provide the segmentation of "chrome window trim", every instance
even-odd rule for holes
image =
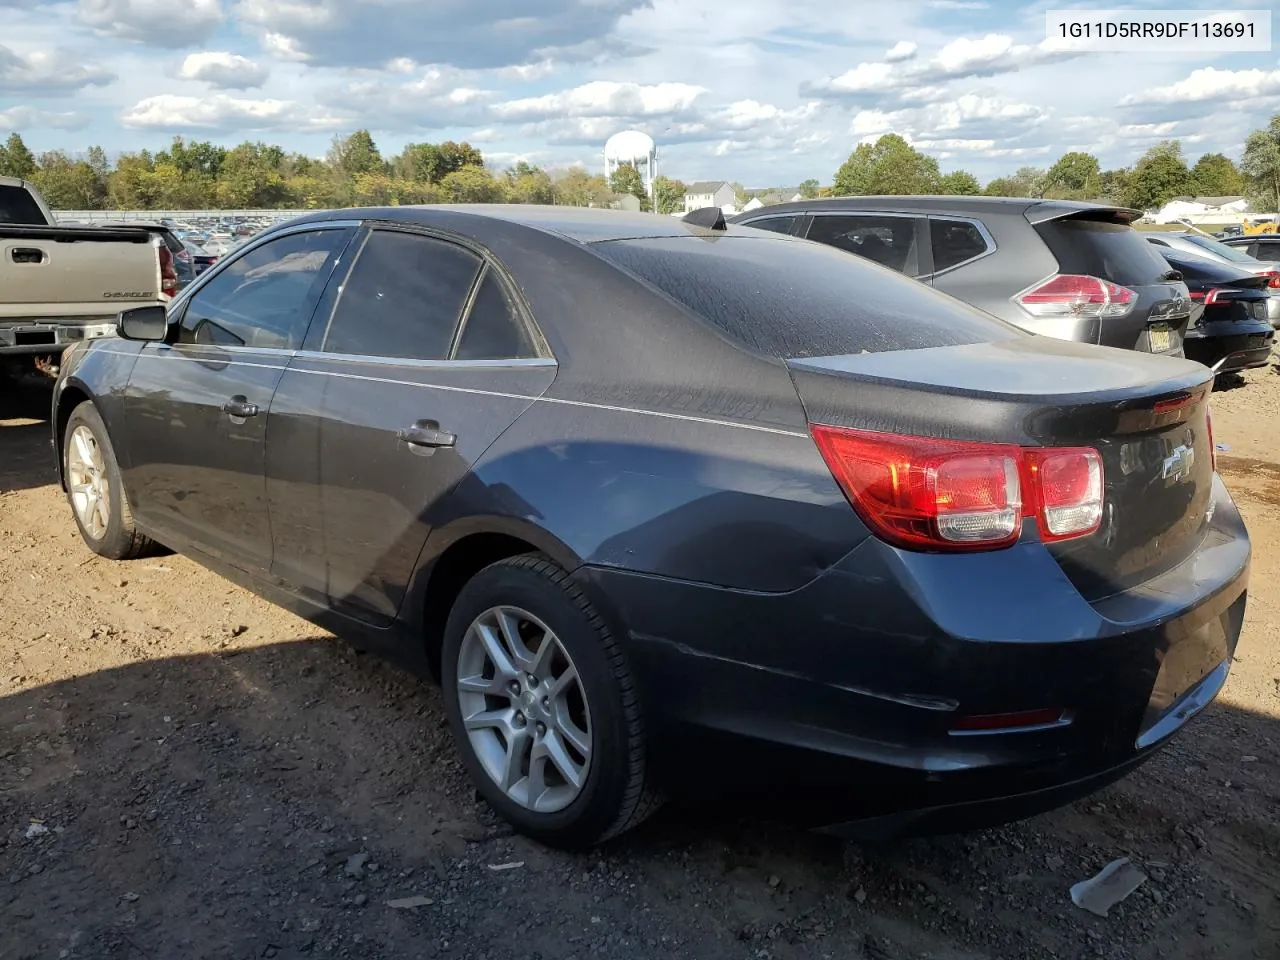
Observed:
[[[488,368],[531,367],[555,367],[559,364],[555,359],[543,357],[514,359],[488,359],[472,360],[395,358],[372,355],[364,355],[326,352],[318,350],[299,350],[294,353],[295,358],[322,361],[336,361],[351,363],[431,369]]]
[[[930,227],[930,259],[933,260],[932,226],[934,220],[947,220],[971,224],[978,230],[986,245],[986,249],[981,253],[941,270],[935,270],[932,274],[924,275],[920,279],[932,279],[949,273],[962,267],[970,265],[997,252],[998,248],[993,236],[982,221],[972,217],[956,216],[941,214],[926,214]]]

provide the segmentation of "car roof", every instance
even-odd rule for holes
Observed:
[[[1280,240],[1280,233],[1268,233],[1264,234],[1240,235],[1224,238],[1220,241],[1229,244],[1241,245],[1260,240]]]
[[[456,228],[459,214],[487,221],[516,225],[582,243],[589,243],[629,239],[655,239],[668,237],[741,235],[744,228],[729,227],[724,231],[712,231],[686,223],[672,216],[597,208],[524,204],[433,204],[337,209],[286,221],[291,225],[327,220],[378,220],[419,224],[425,226],[443,225],[447,219]]]
[[[1141,212],[1130,208],[1098,202],[1022,198],[939,195],[910,196],[906,195],[878,195],[874,196],[851,196],[795,201],[773,205],[733,217],[732,222],[738,222],[747,217],[759,217],[763,211],[773,214],[801,213],[818,211],[877,210],[923,214],[946,213],[961,215],[1021,215],[1035,207],[1035,214],[1027,219],[1039,222],[1086,212],[1103,211],[1121,214],[1130,222],[1141,216]]]

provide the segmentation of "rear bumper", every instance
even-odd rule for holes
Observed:
[[[1211,367],[1222,361],[1220,372],[1229,372],[1267,365],[1274,345],[1275,331],[1262,321],[1254,323],[1236,322],[1225,322],[1205,324],[1196,329],[1199,335],[1189,336],[1184,342],[1186,357]]]
[[[654,760],[670,789],[846,832],[879,835],[953,829],[995,823],[1051,808],[1097,789],[1143,762],[1213,698],[1224,683],[1243,620],[1249,561],[1248,539],[1238,514],[1219,482],[1214,522],[1201,551],[1166,574],[1112,599],[1087,604],[1039,543],[964,558],[908,554],[871,540],[805,587],[787,594],[754,594],[599,569],[582,571],[604,592],[623,623],[648,714],[654,719]],[[956,717],[1061,707],[1062,721],[1018,730],[974,733],[957,730]]]
[[[0,324],[0,355],[36,355],[60,353],[73,343],[114,335],[116,329],[115,318],[111,317],[74,323],[45,322],[13,323]]]

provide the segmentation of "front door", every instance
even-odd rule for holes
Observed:
[[[378,228],[369,234],[342,286],[327,326],[316,325],[304,350],[291,360],[278,406],[302,411],[311,397],[320,407],[315,463],[323,525],[323,542],[310,551],[277,556],[276,576],[297,582],[309,593],[321,582],[333,609],[381,626],[395,618],[440,501],[462,480],[478,457],[551,383],[556,371],[532,323],[496,267],[475,251],[448,240],[400,229]],[[273,492],[286,490],[290,464],[270,460],[267,478]]]
[[[350,229],[313,229],[276,236],[233,257],[175,309],[175,324],[167,343],[147,344],[134,365],[125,402],[130,426],[128,483],[139,519],[161,537],[184,541],[246,571],[263,574],[270,566],[272,547],[264,477],[264,451],[267,419],[272,399],[292,353],[301,345],[317,298]]]

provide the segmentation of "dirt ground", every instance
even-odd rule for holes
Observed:
[[[636,832],[589,856],[556,854],[510,834],[475,797],[450,744],[437,691],[245,593],[178,555],[120,564],[95,559],[82,545],[54,479],[43,387],[0,398],[0,958],[441,957],[474,960],[596,958],[1039,960],[1043,958],[1280,958],[1280,426],[1280,376],[1267,368],[1214,399],[1221,468],[1249,520],[1255,551],[1249,612],[1232,677],[1220,701],[1148,765],[1105,791],[1071,807],[999,830],[869,848],[778,826],[669,808]],[[1104,920],[1072,905],[1068,888],[1122,855],[1140,865],[1150,879]],[[387,902],[413,897],[421,905],[399,908]]]

